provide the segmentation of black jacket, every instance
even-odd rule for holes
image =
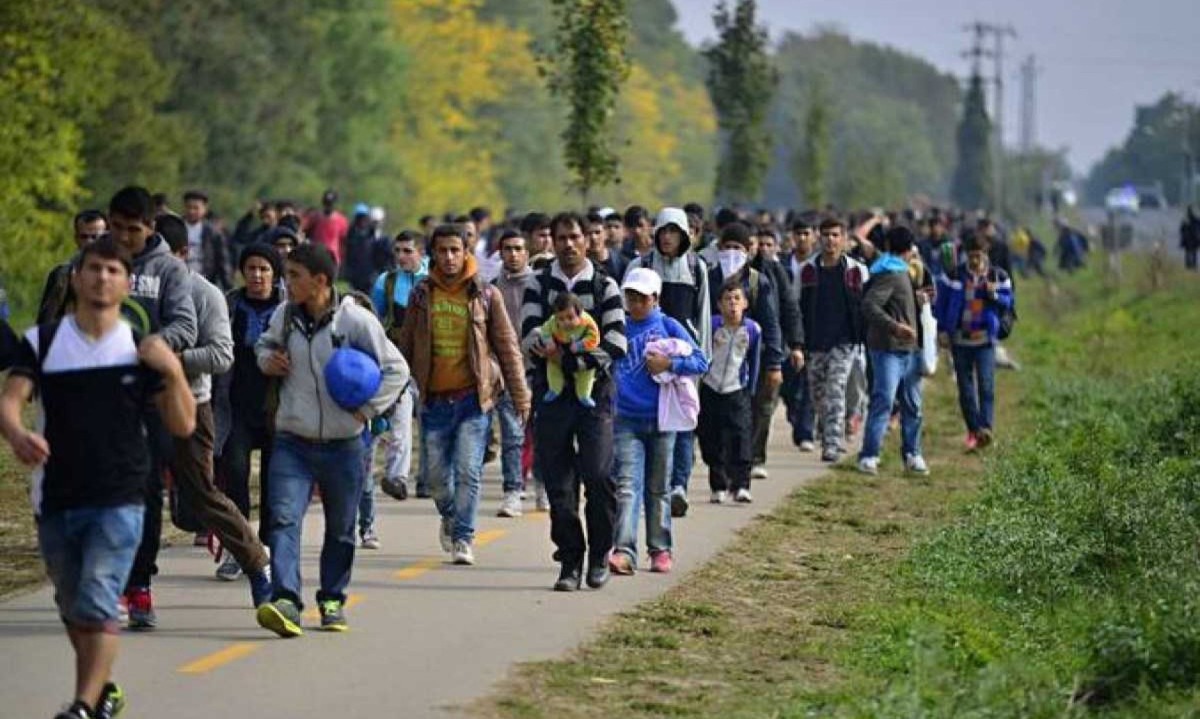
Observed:
[[[868,279],[868,272],[864,264],[845,255],[838,262],[843,271],[845,296],[850,318],[852,342],[860,345],[865,339],[865,333],[861,307],[863,291]],[[819,310],[817,306],[817,289],[821,257],[818,253],[804,263],[800,268],[799,289],[801,316],[804,327],[805,336],[813,336],[813,322]]]
[[[759,254],[749,263],[753,268],[769,277],[776,293],[777,304],[779,309],[779,321],[783,342],[787,349],[801,349],[804,344],[804,324],[798,294],[786,268],[778,260],[769,260]]]

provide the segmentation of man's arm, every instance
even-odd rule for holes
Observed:
[[[541,272],[535,272],[530,275],[527,281],[523,296],[521,311],[521,324],[520,331],[522,352],[528,355],[532,354],[532,349],[540,345],[540,329],[545,321],[545,316],[541,301]]]
[[[704,260],[697,256],[698,290],[699,311],[697,331],[698,332],[697,345],[706,358],[712,358],[712,305],[710,295],[708,272],[707,266]]]
[[[44,437],[27,429],[21,420],[21,409],[33,397],[34,383],[31,378],[22,374],[10,374],[6,380],[0,399],[0,433],[8,443],[19,460],[24,464],[32,466],[44,463],[50,455],[50,449]]]
[[[279,354],[286,354],[287,349],[283,341],[285,333],[283,325],[287,314],[287,302],[282,302],[273,312],[266,329],[259,338],[255,346],[255,352],[258,365],[263,372],[275,376],[281,376],[287,373],[277,371],[276,361]]]
[[[163,339],[157,335],[150,335],[142,340],[138,348],[139,359],[150,369],[162,376],[164,383],[163,389],[154,396],[157,409],[165,427],[172,436],[183,438],[190,436],[195,429],[196,419],[196,404],[181,363]]]
[[[760,273],[758,295],[753,317],[760,325],[763,343],[763,366],[768,371],[780,371],[785,355],[782,331],[780,325],[775,293],[768,275]]]
[[[353,312],[356,346],[376,358],[380,368],[382,380],[380,386],[373,397],[358,411],[368,420],[384,413],[395,404],[400,394],[410,380],[410,369],[399,349],[389,340],[381,323],[375,315],[364,308],[352,306],[343,311]]]
[[[196,312],[191,293],[191,278],[186,265],[180,260],[176,259],[169,263],[163,263],[162,268],[159,303],[160,313],[159,334],[174,352],[180,352],[194,345],[198,332]]]
[[[523,413],[531,407],[531,393],[525,381],[524,365],[518,340],[509,320],[507,311],[504,304],[503,293],[493,286],[488,285],[483,288],[484,293],[491,293],[492,297],[490,302],[487,320],[488,340],[498,359],[506,387],[518,411]]]
[[[190,378],[201,374],[218,375],[228,372],[232,367],[234,359],[231,325],[226,309],[225,299],[217,287],[205,281],[196,280],[197,291],[194,297],[198,320],[201,324],[195,346],[186,349],[180,354],[185,372]]]

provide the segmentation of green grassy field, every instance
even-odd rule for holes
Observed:
[[[730,548],[663,598],[612,619],[597,638],[564,659],[520,666],[497,694],[473,707],[478,715],[492,717],[830,716],[879,717],[1181,716],[1200,711],[1200,620],[1197,603],[1200,537],[1200,387],[1193,329],[1200,320],[1200,282],[1151,258],[1128,258],[1119,283],[1097,267],[1060,283],[1021,282],[1021,319],[1011,345],[1027,371],[1000,374],[999,446],[987,456],[965,455],[951,380],[944,374],[927,383],[926,446],[934,473],[927,479],[904,478],[888,468],[875,479],[840,469],[794,495],[735,538]]]

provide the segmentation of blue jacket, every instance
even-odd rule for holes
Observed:
[[[954,278],[942,273],[937,276],[937,292],[933,310],[938,327],[938,332],[949,334],[952,339],[961,325],[966,299],[963,279],[970,275],[965,264],[960,264]],[[985,303],[983,313],[989,339],[995,343],[999,332],[1001,311],[1013,309],[1015,302],[1011,280],[1003,270],[997,267],[991,267],[987,274],[989,281],[997,283],[997,290],[994,298]]]
[[[677,321],[655,308],[645,320],[638,321],[626,316],[626,331],[628,351],[615,365],[614,377],[617,390],[617,416],[638,420],[657,420],[658,412],[659,385],[645,367],[645,347],[651,341],[672,338],[685,340],[693,347],[693,353],[687,357],[675,357],[671,359],[671,371],[678,375],[687,376],[701,375],[707,370],[708,362],[688,331]]]

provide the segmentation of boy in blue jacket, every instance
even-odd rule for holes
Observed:
[[[616,477],[618,510],[613,554],[609,561],[613,574],[627,575],[635,573],[637,557],[637,528],[644,500],[647,528],[647,540],[652,572],[668,573],[672,566],[672,544],[669,490],[675,433],[660,431],[658,424],[659,386],[653,375],[668,371],[681,376],[701,376],[707,369],[707,360],[683,325],[663,313],[657,306],[662,287],[661,278],[650,268],[633,268],[627,274],[622,286],[626,311],[627,354],[614,365],[617,392],[614,428],[614,473]],[[690,355],[673,357],[646,350],[650,342],[669,339],[684,341],[691,349]]]
[[[940,345],[950,347],[956,375],[960,407],[968,430],[966,446],[969,451],[988,446],[993,439],[995,352],[996,343],[999,338],[1002,314],[1010,312],[1015,304],[1011,279],[1002,269],[990,266],[988,257],[989,243],[986,237],[976,233],[964,240],[963,249],[966,258],[953,279],[944,273],[939,275],[934,313],[937,320]]]

